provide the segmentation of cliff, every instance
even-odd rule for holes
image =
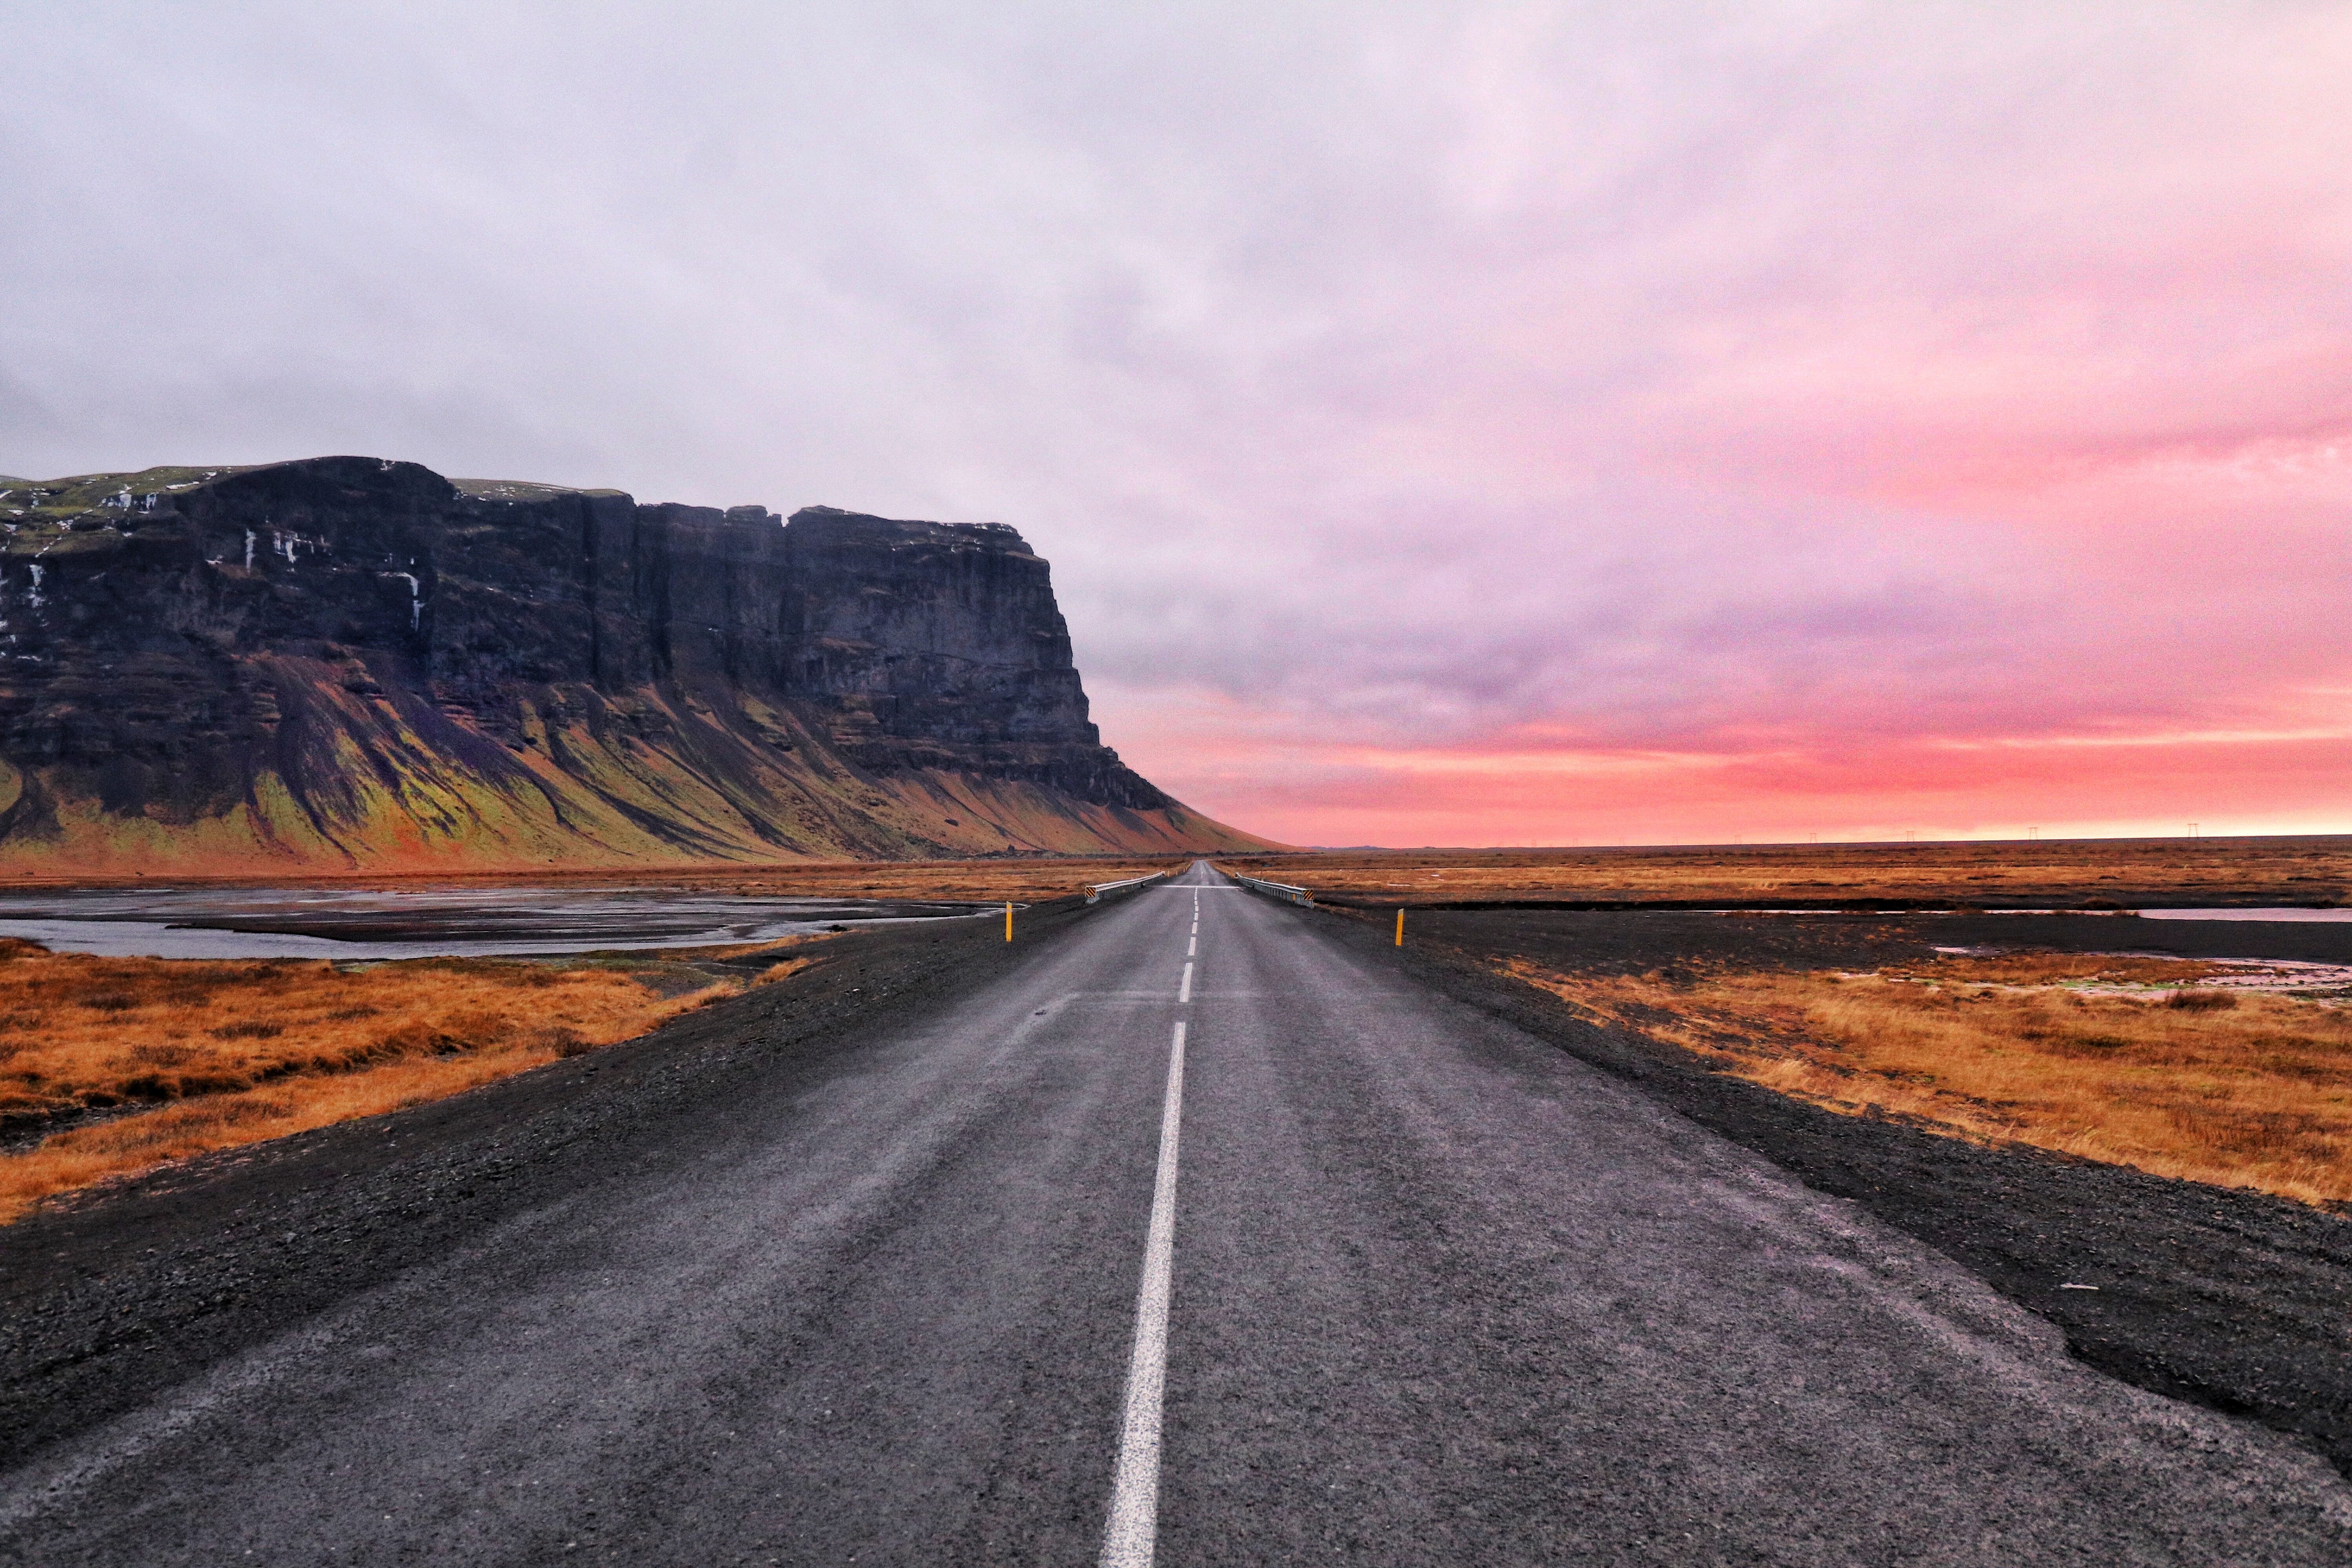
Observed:
[[[393,870],[1242,847],[1260,842],[1196,815],[1121,764],[1094,727],[1045,562],[1004,525],[898,521],[813,507],[784,521],[764,509],[640,505],[623,493],[446,479],[412,463],[334,457],[243,469],[164,468],[0,488],[0,873],[247,872],[295,867]]]

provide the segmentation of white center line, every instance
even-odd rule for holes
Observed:
[[[1179,1000],[1180,1004],[1188,1004],[1192,976],[1193,964],[1188,962],[1184,966],[1181,982]]]
[[[1184,1061],[1185,1023],[1174,1024],[1164,1103],[1156,1183],[1137,1310],[1136,1326],[1116,1474],[1099,1568],[1150,1568],[1154,1557],[1168,1316],[1171,1280],[1172,1234]]]
[[[1188,957],[1196,956],[1197,949],[1197,936],[1188,941]]]

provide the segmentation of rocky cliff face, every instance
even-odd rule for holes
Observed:
[[[274,864],[405,868],[1229,847],[1255,843],[1164,796],[1098,742],[1045,563],[1008,526],[896,521],[814,507],[785,521],[763,509],[640,505],[622,493],[447,479],[415,464],[340,457],[238,470],[157,469],[0,489],[0,869],[66,873],[266,869]]]

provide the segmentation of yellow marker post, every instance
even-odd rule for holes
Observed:
[[[1009,944],[1013,939],[1013,904],[1009,900],[1005,906],[1005,940]]]
[[[1401,906],[1397,911],[1395,936],[1395,945],[1401,948],[1402,944],[1402,941],[1404,927],[1404,910]]]

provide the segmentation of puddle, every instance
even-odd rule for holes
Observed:
[[[2335,922],[2352,921],[2352,908],[2271,907],[2265,908],[2147,909],[2137,912],[2143,918],[2151,920],[2287,922]]]
[[[2264,991],[2342,990],[2352,988],[2352,965],[2284,960],[2230,960],[2224,971],[2202,983],[2206,986]]]
[[[354,960],[569,953],[595,950],[639,951],[772,940],[847,922],[946,918],[992,912],[996,905],[825,899],[755,898],[660,889],[505,887],[497,889],[323,889],[312,888],[85,889],[0,894],[0,936],[26,938],[58,951],[111,956],[219,959],[286,957]]]
[[[2215,989],[2336,999],[2352,993],[2352,965],[2295,960],[2235,958],[2217,960],[2180,960],[2178,954],[2122,951],[2108,955],[2083,954],[2078,956],[2138,957],[2207,964],[2215,971],[2202,979],[2184,984],[2121,984],[2094,981],[2057,981],[2037,985],[1968,981],[1943,982],[1962,990],[1984,984],[2001,990],[2053,990],[2090,995],[2153,999],[2168,997],[2176,991]],[[1935,946],[1932,951],[1943,956],[2000,957],[2008,949],[1971,946]],[[1865,972],[1856,972],[1848,978],[1861,978]]]
[[[2352,922],[2352,908],[2278,907],[2101,910],[2053,908],[1969,910],[1965,918],[2025,916],[2133,917],[2168,921],[2281,922]],[[1727,916],[1758,915],[1788,916],[1862,916],[1882,918],[1959,917],[1964,911],[1952,908],[1898,910],[1822,909],[1819,910],[1706,910],[1694,912]]]

